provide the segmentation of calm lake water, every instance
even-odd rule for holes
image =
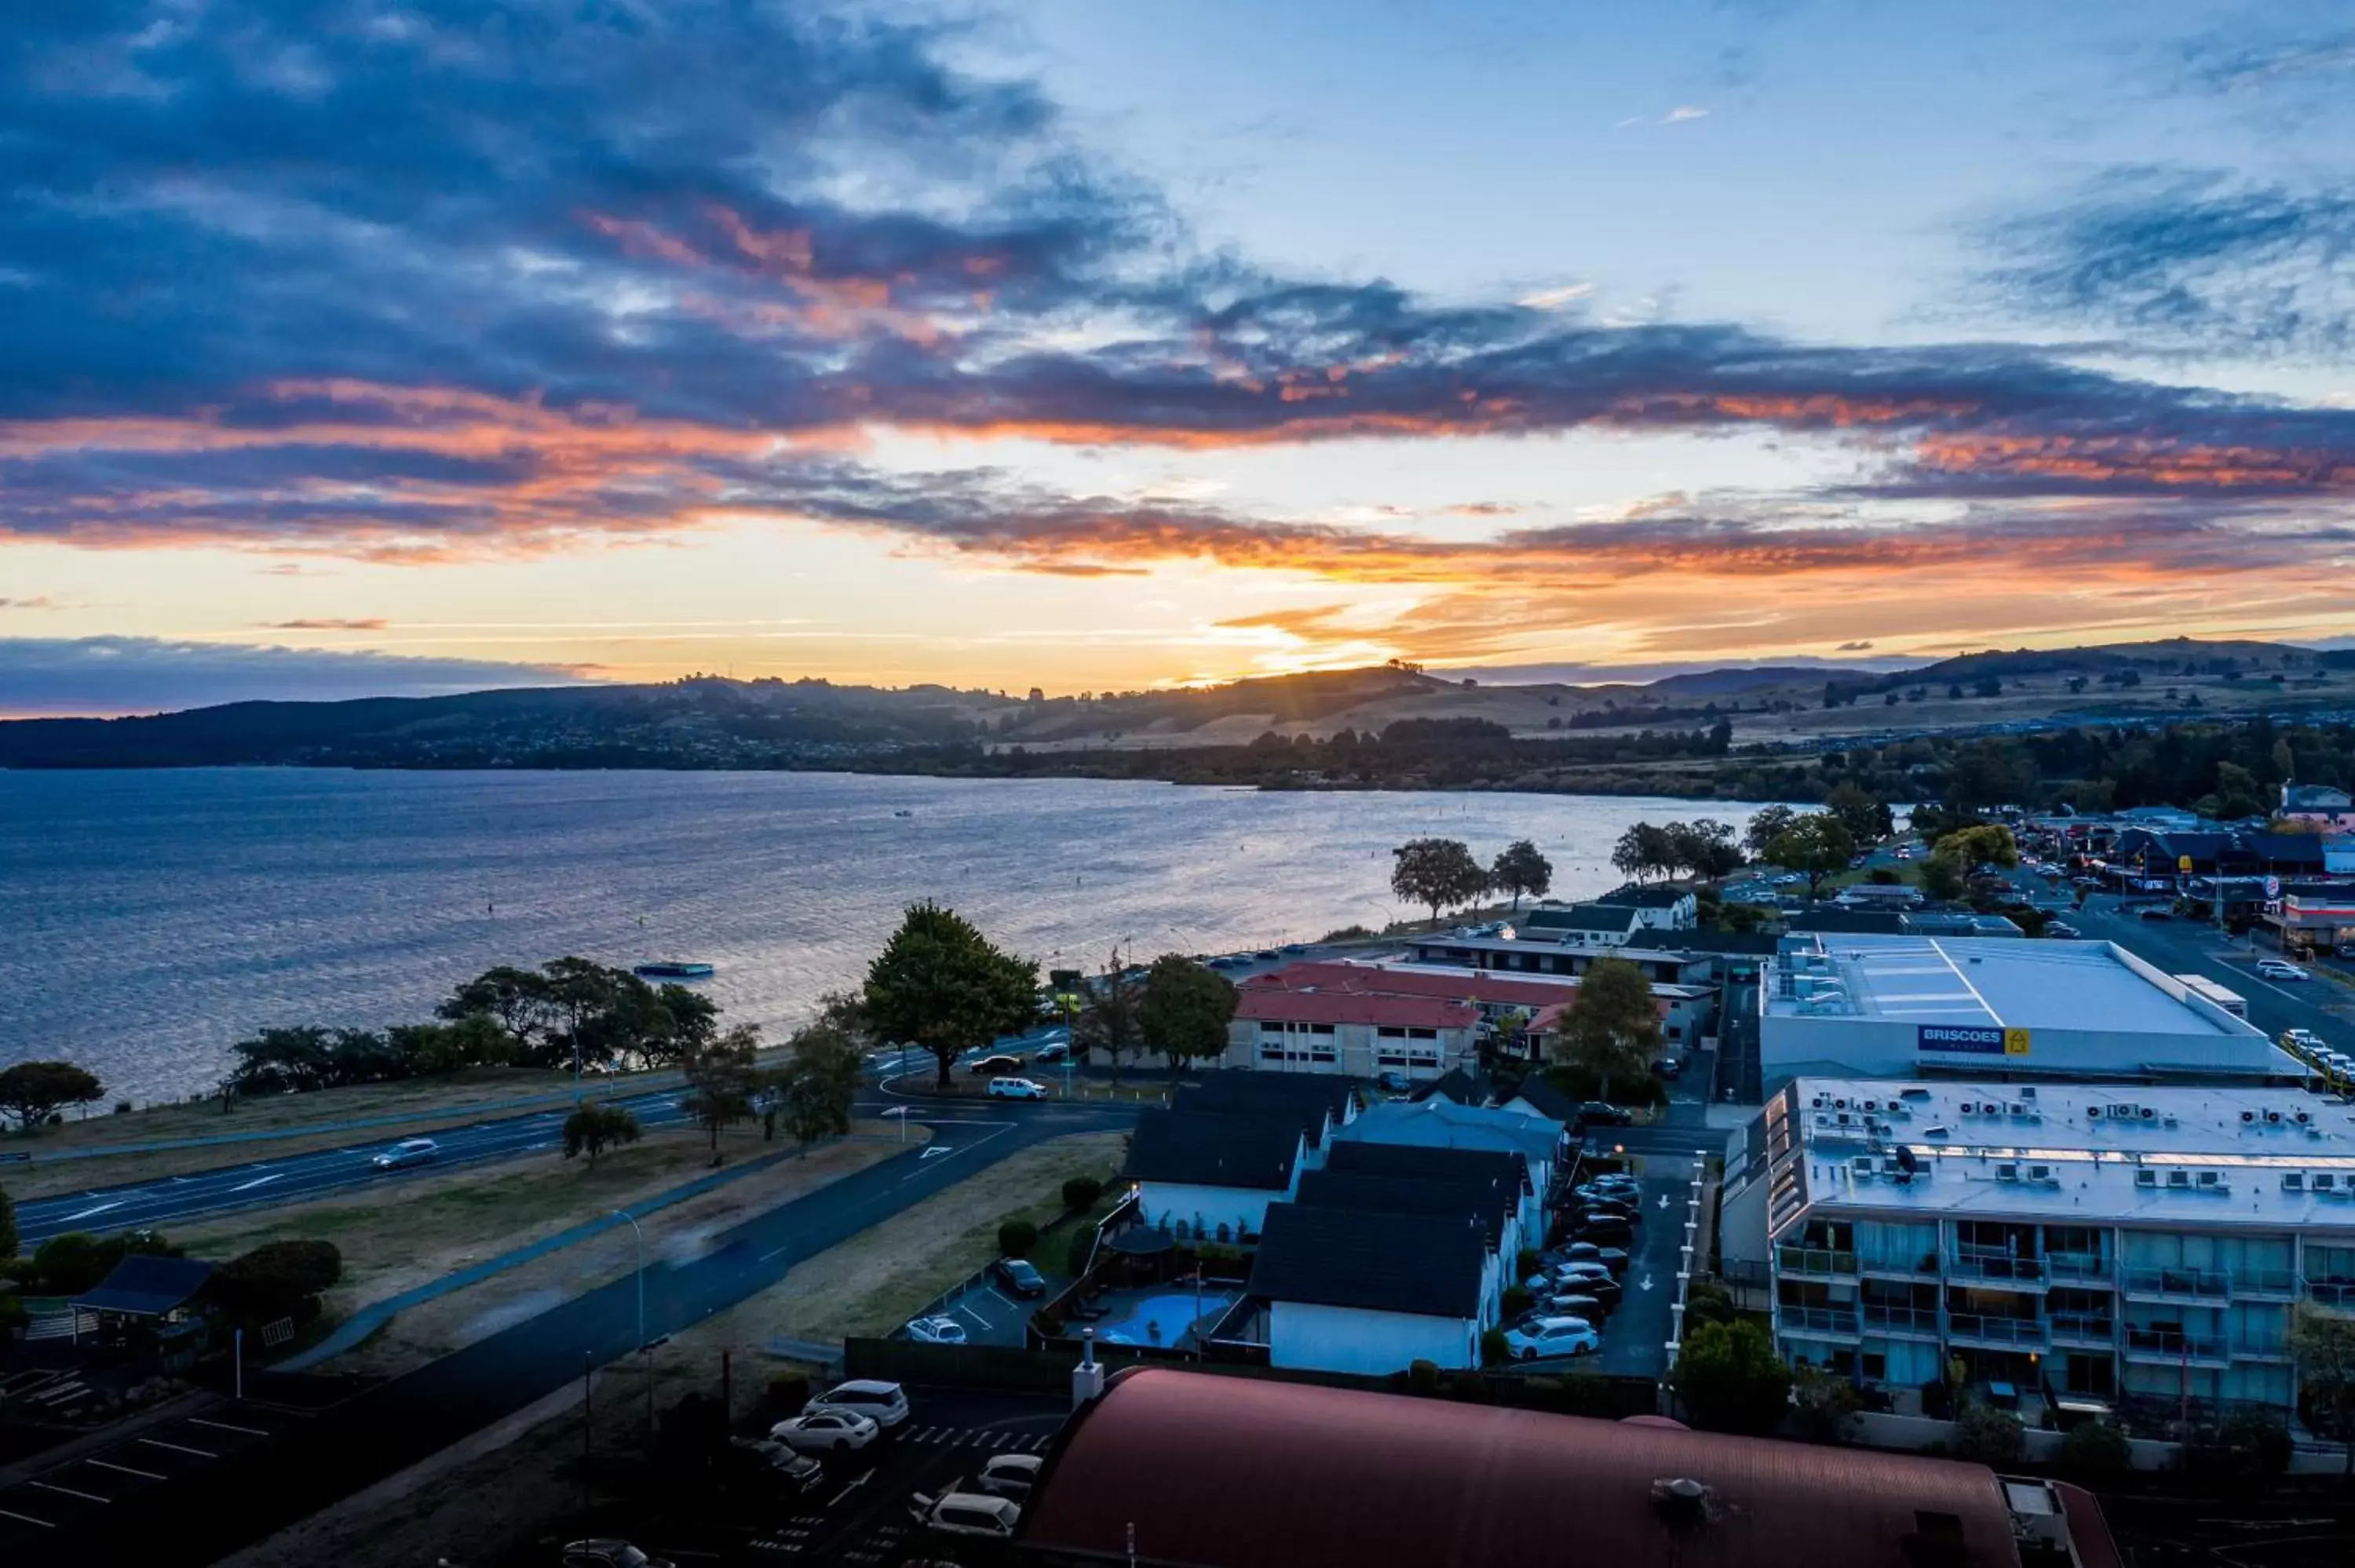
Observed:
[[[1351,922],[1378,927],[1403,914],[1387,889],[1391,847],[1419,834],[1464,838],[1486,860],[1516,837],[1532,837],[1555,864],[1555,895],[1586,895],[1615,885],[1608,850],[1629,822],[1710,815],[1743,824],[1752,807],[1629,798],[1426,793],[1274,793],[1076,780],[973,781],[794,773],[418,773],[221,769],[0,774],[0,1062],[64,1056],[89,1065],[116,1095],[144,1102],[200,1091],[219,1076],[235,1039],[271,1024],[379,1025],[422,1019],[455,982],[499,962],[529,965],[571,952],[616,965],[676,957],[717,964],[709,991],[732,1018],[789,1027],[821,991],[854,983],[908,903],[930,896],[957,907],[1000,944],[1055,966],[1099,968],[1113,946],[1206,953],[1306,939]]]

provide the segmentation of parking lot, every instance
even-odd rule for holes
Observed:
[[[1027,1343],[1027,1322],[1042,1304],[1053,1300],[1070,1283],[1069,1276],[1040,1270],[1046,1287],[1043,1295],[1029,1299],[1016,1298],[986,1270],[974,1276],[910,1321],[894,1337],[919,1337],[910,1332],[917,1323],[945,1319],[955,1323],[968,1344],[1021,1347]]]
[[[144,1426],[135,1433],[54,1466],[0,1492],[0,1560],[27,1563],[48,1561],[41,1549],[59,1533],[99,1522],[114,1526],[136,1520],[149,1495],[171,1482],[197,1476],[302,1425],[304,1414],[256,1403],[223,1400],[176,1418]]]

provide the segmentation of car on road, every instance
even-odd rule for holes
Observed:
[[[770,1430],[770,1438],[802,1452],[839,1452],[864,1449],[879,1437],[881,1428],[873,1418],[846,1410],[812,1410],[775,1424]]]
[[[1068,1043],[1054,1041],[1044,1044],[1035,1053],[1034,1063],[1041,1065],[1062,1062],[1071,1057],[1071,1047]]]
[[[909,1338],[915,1342],[937,1344],[963,1344],[968,1342],[964,1325],[954,1318],[940,1315],[911,1320],[908,1326]]]
[[[2308,979],[2307,972],[2298,965],[2281,959],[2264,959],[2257,961],[2254,967],[2257,974],[2264,979],[2281,981],[2303,981]]]
[[[2153,905],[2145,906],[2137,911],[2138,917],[2144,921],[2159,922],[2170,921],[2173,917],[2171,910],[2164,906]]]
[[[1279,950],[1273,948],[1258,950],[1252,957],[1254,961],[1266,962],[1280,960],[1282,955]]]
[[[1572,1317],[1540,1318],[1527,1324],[1506,1330],[1505,1338],[1510,1354],[1517,1359],[1529,1360],[1543,1357],[1575,1356],[1596,1352],[1601,1347],[1600,1336],[1586,1319]]]
[[[413,1138],[401,1140],[374,1157],[371,1163],[379,1170],[396,1170],[431,1162],[439,1157],[439,1145],[431,1138]]]
[[[1281,953],[1285,956],[1297,956],[1305,954],[1308,950],[1307,945],[1299,943],[1287,943],[1281,948]]]
[[[1021,1055],[1007,1054],[997,1054],[980,1058],[968,1065],[966,1071],[973,1075],[1016,1074],[1025,1064]]]
[[[918,1492],[910,1500],[910,1514],[922,1529],[944,1534],[996,1541],[1010,1541],[1020,1520],[1020,1507],[1010,1499],[981,1493],[949,1490],[936,1496]]]
[[[591,1539],[571,1542],[564,1547],[561,1559],[563,1568],[674,1568],[669,1560],[653,1556],[627,1542],[616,1539]]]
[[[1240,967],[1247,961],[1232,956],[1219,956],[1207,959],[1207,967],[1215,969],[1224,970]]]
[[[1025,1259],[1002,1257],[990,1265],[990,1272],[998,1284],[1012,1295],[1024,1298],[1036,1298],[1045,1295],[1047,1287],[1045,1278],[1034,1266]]]
[[[821,1410],[846,1411],[868,1417],[887,1431],[903,1425],[910,1418],[910,1404],[904,1390],[898,1383],[878,1380],[849,1380],[809,1400],[804,1413]]]
[[[1036,1485],[1044,1465],[1043,1456],[1032,1454],[996,1454],[986,1460],[972,1484],[972,1489],[1020,1503],[1026,1501]]]
[[[1630,1126],[1633,1122],[1633,1113],[1624,1107],[1599,1101],[1587,1101],[1580,1106],[1577,1113],[1578,1122],[1582,1125]]]
[[[1650,1066],[1654,1074],[1666,1080],[1676,1080],[1681,1076],[1684,1065],[1682,1057],[1670,1055],[1656,1059]]]
[[[1035,1080],[1016,1076],[999,1076],[992,1079],[987,1087],[987,1094],[993,1097],[1024,1099],[1045,1099],[1049,1092],[1046,1086]]]
[[[2081,938],[2082,933],[2078,927],[2066,922],[2054,920],[2049,922],[2045,927],[2045,934],[2049,937],[2065,939]]]

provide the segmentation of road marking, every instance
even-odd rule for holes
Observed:
[[[830,1509],[840,1503],[873,1477],[875,1471],[871,1468],[851,1481],[829,1500],[826,1506]]]
[[[56,1524],[51,1521],[4,1509],[0,1509],[0,1516],[47,1529],[56,1529]]]
[[[955,1151],[952,1146],[934,1144],[926,1147],[920,1157],[920,1162],[937,1157],[945,1156]]]
[[[756,1261],[764,1263],[780,1255],[791,1249],[791,1243],[760,1255]]]
[[[112,1499],[35,1479],[28,1482],[30,1486],[102,1504],[110,1503]]]
[[[146,1445],[208,1459],[220,1457],[217,1453],[182,1445],[148,1437],[141,1437],[136,1440]]]
[[[230,1192],[242,1192],[276,1181],[281,1179],[282,1172],[261,1177],[230,1189]]]
[[[1659,1195],[1657,1206],[1663,1213],[1670,1207],[1670,1199],[1668,1193],[1664,1192]]]
[[[209,1420],[205,1418],[189,1417],[190,1424],[251,1436],[266,1437],[272,1435],[269,1431]]]
[[[1648,1272],[1638,1284],[1637,1289],[1649,1292],[1654,1287],[1654,1278]]]
[[[64,1217],[63,1223],[69,1223],[91,1217],[123,1206],[127,1200],[119,1200],[103,1203]]]
[[[152,1480],[162,1481],[169,1478],[164,1475],[144,1470],[101,1459],[93,1458],[83,1461],[91,1465]]]

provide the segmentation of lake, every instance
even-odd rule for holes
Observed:
[[[612,964],[692,958],[719,967],[707,990],[733,1019],[788,1029],[821,991],[855,983],[909,903],[929,896],[956,907],[996,942],[1051,967],[1100,968],[1115,944],[1137,957],[1263,947],[1424,912],[1398,906],[1388,887],[1391,847],[1416,835],[1460,837],[1484,860],[1527,836],[1553,862],[1555,896],[1587,896],[1617,884],[1607,853],[1627,824],[1710,815],[1742,825],[1755,808],[1722,802],[1502,793],[1275,793],[1085,780],[990,781],[778,772],[362,772],[287,769],[0,773],[0,1062],[63,1056],[91,1067],[117,1097],[145,1102],[200,1092],[220,1076],[235,1041],[265,1024],[382,1025],[424,1019],[455,983],[496,963],[531,965],[570,952]]]

